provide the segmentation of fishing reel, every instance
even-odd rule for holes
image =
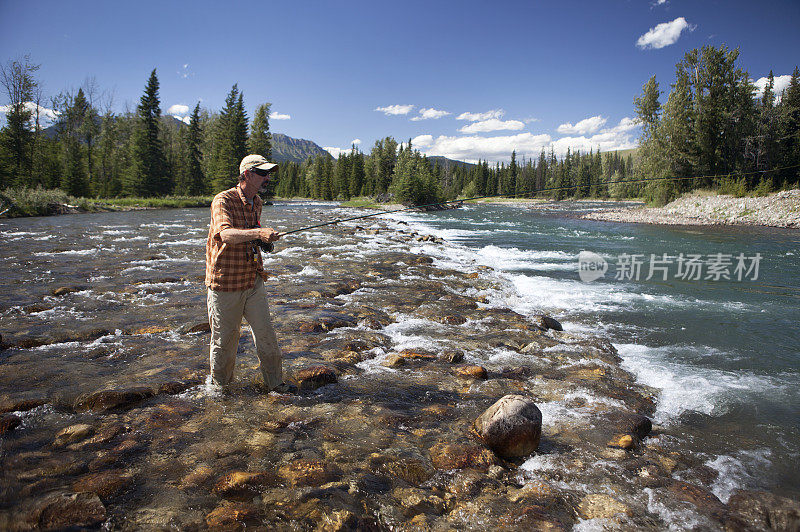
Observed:
[[[265,242],[261,240],[252,241],[252,242],[258,245],[262,252],[267,253],[272,253],[274,250],[274,243],[272,242]]]

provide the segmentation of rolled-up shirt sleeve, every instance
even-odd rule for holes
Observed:
[[[220,232],[226,229],[234,228],[232,221],[232,214],[230,211],[230,206],[220,197],[216,197],[213,202],[211,208],[211,229],[210,229],[213,239],[221,242]]]

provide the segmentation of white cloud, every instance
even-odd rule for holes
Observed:
[[[454,159],[475,162],[479,159],[495,162],[509,160],[511,152],[516,150],[518,156],[536,157],[543,150],[548,151],[553,148],[557,156],[563,156],[568,149],[586,152],[592,150],[611,151],[636,147],[636,141],[632,137],[632,131],[638,127],[630,117],[624,117],[615,127],[603,129],[591,136],[566,136],[555,140],[548,134],[535,135],[529,132],[491,137],[467,136],[463,137],[422,135],[412,138],[412,144],[428,155],[440,155]]]
[[[167,114],[184,116],[189,114],[189,106],[181,104],[176,104],[171,106],[167,110]]]
[[[417,121],[431,119],[438,119],[445,116],[452,114],[443,110],[439,110],[432,108],[423,108],[419,110],[419,115],[410,119],[413,121]]]
[[[272,120],[288,120],[292,117],[288,114],[284,114],[276,112],[271,112],[269,118]]]
[[[778,97],[776,101],[779,100],[782,93],[790,85],[791,75],[782,75],[780,76],[774,76],[773,93]],[[757,97],[762,97],[768,81],[768,77],[763,77],[753,82],[757,89],[756,94]]]
[[[194,73],[190,71],[189,66],[189,64],[183,64],[181,68],[177,71],[178,76],[184,79],[186,79],[191,76],[194,76]]]
[[[378,107],[374,110],[384,112],[387,116],[392,115],[406,115],[416,106],[412,105],[401,105],[397,104],[384,107]]]
[[[557,133],[572,135],[576,134],[580,135],[584,135],[588,133],[593,133],[605,125],[607,119],[599,115],[593,117],[587,118],[578,122],[574,126],[570,123],[561,124],[557,129]]]
[[[188,125],[190,124],[191,119],[189,116],[171,115],[175,118],[182,121],[183,122]]]
[[[496,109],[481,113],[477,113],[465,112],[456,117],[457,120],[479,121],[483,121],[491,119],[498,119],[502,117],[505,113],[505,111],[501,109]]]
[[[460,132],[469,134],[505,130],[520,130],[524,128],[525,124],[521,121],[515,120],[502,121],[496,118],[492,118],[487,120],[479,121],[474,122],[459,129]]]
[[[668,0],[655,0],[653,4],[653,6],[655,6],[666,5],[668,2]]]
[[[350,152],[351,148],[326,147],[323,147],[323,149],[329,152],[334,158],[338,158],[341,154],[346,154]]]
[[[351,145],[359,145],[362,143],[361,139],[356,138],[351,141]]]
[[[689,24],[683,17],[679,17],[671,22],[663,23],[657,25],[644,34],[639,37],[636,44],[640,49],[659,49],[675,43],[679,38],[683,30],[687,29],[692,32],[696,26]]]
[[[54,110],[42,106],[38,106],[39,118],[40,127],[48,127],[57,120],[59,113]],[[35,116],[38,105],[33,102],[25,102],[25,109],[33,114],[32,119],[35,120]],[[0,106],[0,113],[7,114],[12,109],[12,105]]]

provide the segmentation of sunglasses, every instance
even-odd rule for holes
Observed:
[[[271,172],[266,170],[256,168],[250,169],[259,176],[261,177],[265,177],[269,175],[270,175]]]

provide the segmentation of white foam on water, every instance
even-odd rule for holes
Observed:
[[[312,266],[307,265],[299,272],[295,275],[303,276],[316,277],[324,275],[320,271]]]
[[[35,252],[33,256],[88,256],[97,255],[103,248],[91,248],[93,249],[73,250],[69,250],[58,252]],[[115,250],[112,247],[111,251]]]
[[[719,475],[712,484],[711,491],[723,502],[727,504],[732,494],[737,490],[744,489],[755,484],[758,479],[763,477],[763,471],[773,464],[768,458],[772,453],[768,448],[753,450],[740,450],[731,455],[721,455],[712,460],[706,461],[706,465],[718,471]]]
[[[133,233],[133,231],[131,230],[111,229],[107,229],[109,230],[105,230],[101,233],[104,235],[120,235]]]
[[[139,241],[148,240],[148,238],[144,236],[134,236],[130,237],[121,237],[113,239],[112,238],[112,242],[118,242]]]
[[[184,224],[175,224],[153,223],[149,223],[145,224],[141,224],[140,227],[152,227],[160,229],[178,228],[182,229],[189,228],[189,226]]]
[[[637,344],[614,344],[623,360],[622,368],[634,374],[639,382],[660,390],[655,418],[658,423],[666,424],[676,421],[684,412],[692,411],[714,416],[725,414],[732,403],[748,401],[748,396],[785,393],[787,384],[779,382],[772,378],[739,371],[733,372],[681,364],[671,360],[672,356],[681,346],[650,347]]]
[[[175,241],[170,241],[149,243],[147,246],[151,248],[161,246],[204,246],[206,242],[206,239],[191,239]]]
[[[658,516],[667,524],[668,530],[674,531],[693,530],[697,529],[704,530],[714,530],[719,528],[718,524],[714,524],[707,518],[694,511],[689,503],[682,502],[673,500],[675,496],[663,495],[651,488],[644,488],[643,493],[648,497],[647,506],[649,512]]]

